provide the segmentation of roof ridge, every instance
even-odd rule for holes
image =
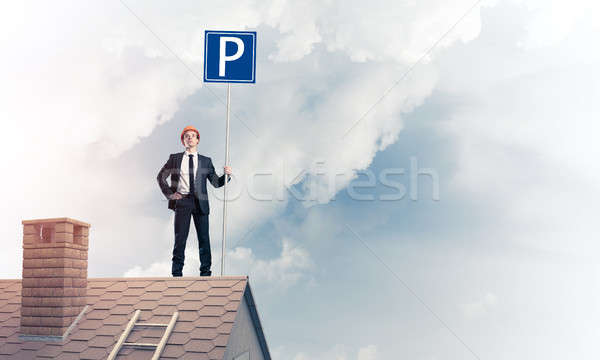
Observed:
[[[158,280],[181,281],[199,280],[206,281],[234,280],[248,280],[248,275],[241,275],[239,276],[211,276],[183,277],[104,277],[88,278],[87,281],[105,281],[109,280],[114,281],[145,280]]]

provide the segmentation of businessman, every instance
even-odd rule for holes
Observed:
[[[206,183],[207,179],[216,188],[224,186],[226,173],[228,183],[231,179],[232,169],[228,166],[224,166],[224,174],[220,177],[216,174],[211,158],[198,154],[197,148],[200,138],[198,130],[192,126],[186,126],[181,133],[181,141],[185,148],[184,152],[172,154],[158,173],[157,180],[163,194],[169,199],[168,208],[175,211],[175,218],[174,223],[175,237],[172,261],[172,276],[181,277],[184,264],[186,243],[189,232],[191,218],[193,218],[199,243],[200,271],[200,276],[211,276],[211,252],[209,234],[209,206]],[[171,185],[167,183],[166,178],[171,175]]]

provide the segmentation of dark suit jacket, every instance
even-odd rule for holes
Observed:
[[[209,214],[209,205],[207,191],[207,180],[216,188],[224,186],[225,180],[225,174],[219,177],[215,171],[211,158],[198,154],[198,167],[194,181],[196,195],[200,202],[200,207],[204,214]],[[178,184],[180,176],[184,152],[181,152],[170,155],[168,160],[158,173],[157,180],[163,194],[168,198],[177,191]],[[175,210],[176,200],[168,200],[168,209]],[[167,183],[166,178],[171,175],[171,186]],[[228,176],[228,182],[231,180],[231,176]]]

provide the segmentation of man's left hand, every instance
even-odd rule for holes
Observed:
[[[232,170],[230,166],[224,166],[224,171],[226,174],[230,175],[232,174]]]

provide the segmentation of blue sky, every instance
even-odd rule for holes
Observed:
[[[2,230],[4,248],[0,278],[21,277],[21,220],[67,216],[91,223],[89,276],[169,276],[174,218],[156,184],[156,174],[171,153],[184,151],[178,138],[182,128],[192,123],[201,131],[199,153],[211,157],[220,174],[224,160],[225,86],[201,83],[204,29],[256,30],[258,34],[257,84],[232,87],[231,163],[235,176],[230,192],[237,195],[228,208],[227,274],[249,274],[268,342],[276,359],[303,360],[308,359],[367,360],[400,358],[423,359],[595,358],[600,289],[596,217],[598,210],[600,167],[596,159],[600,87],[599,54],[596,42],[598,7],[591,1],[483,1],[465,15],[472,1],[426,1],[401,3],[253,1],[211,3],[183,2],[173,5],[139,1],[89,4],[62,2],[45,5],[26,2],[5,10],[0,32],[6,52],[1,99],[7,120],[0,124],[4,157],[6,200]],[[222,208],[218,190],[211,193],[211,236],[214,270],[219,270]],[[405,173],[387,177],[404,185],[407,193],[399,200],[382,201],[379,196],[395,192],[378,180],[372,188],[357,188],[369,177],[400,169]],[[197,241],[191,228],[184,275],[198,275]],[[418,200],[411,200],[411,163],[436,176],[418,175]],[[351,191],[376,197],[375,201],[358,201]],[[314,195],[311,202],[298,200],[293,193]],[[439,188],[439,199],[433,199],[433,181]],[[273,201],[258,200],[259,196],[273,195]]]

